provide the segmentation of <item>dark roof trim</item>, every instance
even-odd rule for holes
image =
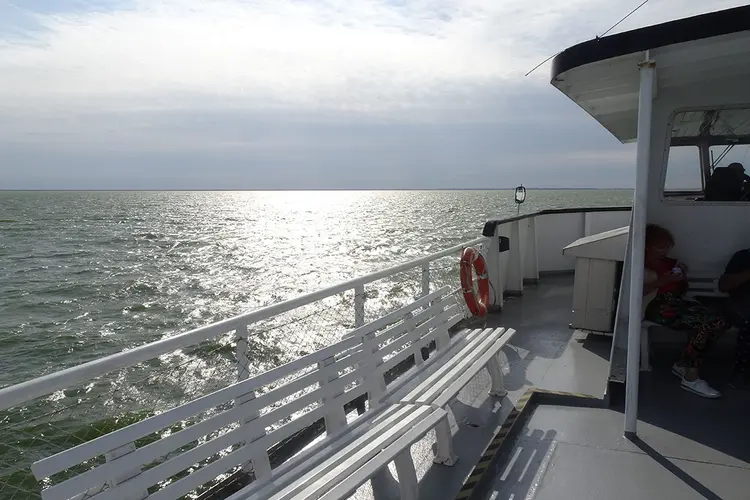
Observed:
[[[668,22],[591,40],[571,47],[558,54],[552,61],[551,78],[553,80],[568,70],[591,63],[665,46],[750,30],[750,6],[742,6]]]

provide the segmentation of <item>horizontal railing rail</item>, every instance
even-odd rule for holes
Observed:
[[[630,206],[613,206],[609,207],[594,207],[576,208],[548,209],[538,211],[514,216],[489,219],[485,224],[482,233],[486,238],[494,235],[496,227],[500,225],[504,225],[520,221],[531,218],[548,215],[578,214],[612,212],[622,212],[629,211],[633,208]]]
[[[364,285],[423,265],[422,284],[423,293],[429,286],[429,263],[457,252],[468,246],[476,245],[487,241],[487,237],[478,237],[435,253],[310,293],[265,307],[202,327],[94,360],[11,386],[0,389],[0,411],[17,406],[53,392],[67,388],[114,371],[129,367],[179,349],[192,346],[254,323],[301,307],[346,291],[362,289]],[[363,293],[358,293],[355,297],[355,311],[359,327],[363,322],[362,307]]]

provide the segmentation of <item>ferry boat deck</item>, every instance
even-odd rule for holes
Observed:
[[[750,247],[747,200],[706,200],[706,185],[728,152],[736,146],[750,147],[750,5],[596,39],[567,49],[554,58],[552,83],[622,142],[637,142],[634,206],[549,211],[487,222],[481,237],[404,264],[0,390],[0,416],[15,426],[0,472],[0,498],[132,500],[199,498],[246,500],[287,499],[352,498],[503,499],[603,500],[680,498],[745,500],[750,490],[750,393],[726,388],[734,346],[726,334],[705,359],[700,374],[724,396],[706,400],[684,390],[669,369],[688,337],[652,338],[643,311],[645,233],[647,222],[665,226],[675,235],[674,255],[689,267],[687,280],[721,296],[717,281],[734,252]],[[137,400],[136,411],[113,413],[113,428],[67,431],[63,404],[86,405],[104,414],[110,401],[132,403],[117,392],[137,383],[119,376],[125,369],[138,376],[142,387],[185,389],[191,377],[221,376],[174,406],[142,408],[151,398]],[[482,257],[483,304],[500,310],[476,320],[476,326],[509,328],[453,335],[464,294],[471,298],[468,284],[459,289],[455,253],[480,244]],[[212,341],[215,345],[203,355],[222,362],[204,372],[195,365],[155,378],[161,358]],[[696,184],[691,190],[667,185],[670,154],[690,150]],[[409,362],[429,378],[405,376],[409,398],[385,400],[386,379]],[[296,334],[279,334],[266,346],[280,361],[267,371],[252,361],[265,332],[295,324]],[[380,290],[395,309],[368,315],[367,300],[379,294],[375,281],[389,280]],[[34,404],[50,410],[48,421],[29,426],[27,407]],[[506,394],[501,398],[487,395],[490,388],[502,395],[496,349],[503,349]],[[430,360],[416,356],[442,344],[445,349]],[[397,321],[401,325],[387,329],[384,349],[375,333]],[[442,442],[441,465],[434,465],[436,442]],[[394,461],[405,475],[399,488]],[[369,415],[349,425],[355,411]],[[442,259],[454,259],[449,266],[436,265]],[[671,158],[681,168],[681,152]],[[40,440],[47,448],[31,447]]]
[[[507,300],[501,313],[487,316],[486,327],[501,326],[514,328],[519,332],[504,352],[510,367],[504,381],[509,395],[501,401],[488,395],[489,377],[482,371],[451,406],[454,440],[459,461],[451,469],[433,464],[435,436],[429,435],[411,448],[420,481],[420,498],[466,498],[495,500],[546,499],[659,499],[666,498],[742,500],[750,489],[750,427],[746,425],[750,407],[750,392],[726,389],[728,359],[731,345],[724,344],[706,360],[706,378],[726,394],[720,400],[706,400],[681,389],[670,369],[674,356],[679,354],[679,344],[664,344],[653,353],[653,371],[640,375],[639,437],[632,440],[623,437],[624,408],[620,383],[607,387],[611,337],[567,328],[573,291],[573,275],[545,275],[537,285],[525,287],[523,297]],[[384,479],[362,487],[353,498],[385,500],[398,499],[395,468]],[[512,431],[498,448],[485,453],[513,409],[534,390],[545,391],[530,399],[514,419]],[[471,474],[477,465],[489,464],[481,473]]]

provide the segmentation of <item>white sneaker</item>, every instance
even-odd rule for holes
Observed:
[[[672,367],[672,372],[673,374],[683,380],[687,370],[685,366],[682,366],[677,363],[674,363]]]
[[[681,387],[686,390],[703,397],[713,399],[721,397],[721,393],[711,387],[703,380],[699,378],[692,381],[689,381],[683,378],[681,382]]]

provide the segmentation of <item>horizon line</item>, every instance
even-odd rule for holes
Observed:
[[[514,191],[515,187],[485,188],[276,188],[254,189],[226,189],[218,188],[214,189],[160,188],[0,188],[0,192],[275,192],[330,191]],[[528,190],[561,191],[629,190],[633,190],[633,187],[543,187],[523,186]]]

